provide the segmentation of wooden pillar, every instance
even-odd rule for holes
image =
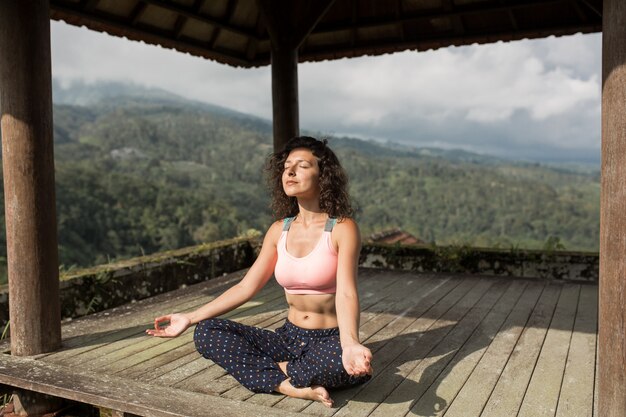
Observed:
[[[299,111],[298,88],[298,75],[297,71],[298,59],[298,50],[286,42],[283,45],[272,43],[271,53],[272,85],[273,123],[274,151],[281,150],[288,140],[295,136],[299,136]]]
[[[308,35],[335,0],[258,0],[258,4],[266,26],[271,43],[273,122],[274,150],[280,150],[290,138],[299,135],[299,109],[297,64],[298,66],[298,50]]]
[[[603,9],[602,94],[602,169],[601,192],[600,257],[599,304],[599,334],[598,343],[599,355],[598,406],[599,416],[626,416],[626,3],[622,0],[604,0]]]
[[[37,354],[57,349],[61,343],[58,260],[53,149],[51,80],[50,17],[49,0],[0,0],[0,118],[2,137],[2,148],[8,264],[10,332],[12,354],[20,356]]]

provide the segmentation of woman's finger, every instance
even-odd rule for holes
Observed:
[[[169,322],[171,317],[171,315],[164,315],[166,316],[162,316],[155,318],[154,324],[155,328],[155,330],[159,330],[162,323]]]

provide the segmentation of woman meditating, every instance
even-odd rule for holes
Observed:
[[[252,392],[278,392],[293,397],[319,401],[330,408],[333,403],[327,389],[363,383],[372,377],[371,351],[360,343],[358,333],[360,312],[356,281],[360,242],[359,228],[350,217],[352,212],[347,191],[347,177],[336,156],[323,141],[308,137],[296,137],[287,143],[284,149],[271,155],[268,161],[269,182],[272,189],[272,207],[277,220],[266,233],[259,256],[241,281],[207,304],[190,313],[175,313],[156,318],[154,328],[146,330],[148,334],[160,337],[176,337],[196,322],[194,339],[197,350],[206,358],[218,364]],[[289,307],[287,321],[274,332],[215,317],[231,311],[253,298],[273,275],[284,290]]]

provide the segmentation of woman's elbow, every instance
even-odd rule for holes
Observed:
[[[338,289],[336,293],[336,303],[338,306],[343,305],[358,305],[359,299],[357,291],[347,290],[340,290]]]

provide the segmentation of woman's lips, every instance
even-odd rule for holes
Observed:
[[[286,185],[293,185],[298,183],[294,181],[293,181],[288,181],[287,180]]]

